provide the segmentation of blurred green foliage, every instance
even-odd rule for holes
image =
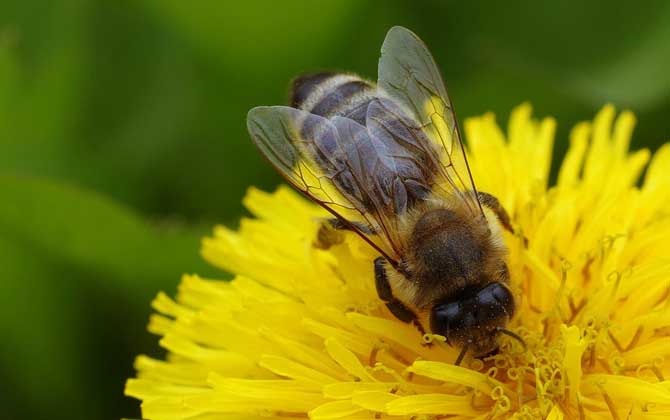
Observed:
[[[138,352],[160,355],[154,339],[145,332],[150,300],[159,289],[173,293],[182,272],[224,276],[204,264],[198,256],[199,240],[216,222],[233,225],[243,212],[240,200],[249,184],[271,189],[280,180],[254,150],[245,133],[245,112],[254,105],[285,103],[287,81],[300,72],[327,68],[355,71],[374,79],[379,48],[387,28],[398,23],[414,30],[426,41],[440,64],[460,118],[493,110],[503,124],[512,106],[531,100],[538,116],[555,115],[559,124],[557,152],[563,152],[571,124],[591,117],[605,102],[634,110],[639,120],[633,147],[657,147],[670,132],[670,3],[664,1],[528,2],[355,1],[315,2],[139,0],[57,2],[6,0],[0,3],[0,203],[0,324],[3,334],[0,371],[5,386],[1,398],[4,418],[112,418],[140,416],[137,403],[122,396],[124,380],[133,374],[132,359]]]

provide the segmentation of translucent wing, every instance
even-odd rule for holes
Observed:
[[[432,56],[423,42],[413,33],[405,28],[396,26],[390,29],[383,43],[378,69],[378,88],[382,97],[386,96],[399,106],[408,117],[403,120],[407,126],[423,130],[431,144],[423,147],[439,169],[435,186],[442,189],[444,194],[460,196],[473,211],[483,212],[475,194],[466,194],[465,191],[476,191],[466,158],[456,118],[438,68]]]
[[[370,135],[366,127],[344,117],[335,117],[330,120],[305,111],[283,106],[253,108],[248,114],[247,125],[252,139],[263,154],[287,180],[293,186],[347,224],[393,264],[397,264],[402,254],[402,247],[399,241],[396,216],[398,208],[407,197],[407,191],[403,189],[404,195],[399,190],[397,173],[405,173],[413,169],[412,165],[405,165],[399,157],[408,155],[407,151],[397,144],[381,142]],[[362,221],[380,235],[372,236],[360,230],[353,221]]]

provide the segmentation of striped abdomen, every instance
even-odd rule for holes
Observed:
[[[366,110],[369,103],[375,96],[376,88],[374,84],[355,75],[329,72],[324,72],[300,76],[293,81],[291,96],[291,106],[328,118],[338,115],[350,118],[362,125],[365,125]]]
[[[380,97],[374,84],[355,75],[326,72],[300,76],[293,81],[291,103],[293,107],[330,120],[334,117],[345,117],[358,123],[353,125],[338,120],[337,136],[331,129],[325,128],[318,118],[308,118],[302,122],[301,135],[313,147],[307,147],[311,156],[344,195],[359,208],[401,214],[429,195],[436,169],[433,162],[419,144],[426,145],[430,143],[422,131],[390,98]]]

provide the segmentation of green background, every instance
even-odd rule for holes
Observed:
[[[639,120],[633,147],[655,147],[670,138],[670,2],[522,2],[354,1],[296,2],[145,0],[71,0],[63,2],[4,0],[0,3],[0,329],[0,404],[3,418],[100,418],[139,417],[138,402],[122,396],[124,380],[133,375],[132,362],[137,353],[161,354],[154,338],[145,331],[150,301],[160,289],[174,294],[181,272],[223,276],[200,261],[199,241],[217,222],[232,226],[244,212],[239,201],[250,184],[271,190],[280,180],[252,147],[245,130],[245,114],[253,106],[285,103],[289,78],[307,70],[342,69],[374,77],[379,49],[386,30],[397,23],[411,28],[425,40],[440,64],[460,119],[492,110],[504,124],[512,107],[528,99],[539,116],[554,115],[559,122],[557,152],[563,152],[571,125],[589,118],[606,102],[634,110]]]

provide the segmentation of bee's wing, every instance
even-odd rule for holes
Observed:
[[[481,206],[477,199],[477,195],[464,192],[476,190],[468,165],[457,122],[453,109],[438,68],[432,56],[423,42],[412,32],[405,28],[397,26],[389,30],[382,46],[378,69],[378,86],[381,96],[386,96],[392,99],[413,121],[404,120],[407,125],[417,125],[408,128],[421,129],[427,134],[418,140],[431,142],[421,146],[430,155],[438,170],[436,187],[441,188],[443,194],[460,196],[473,211],[482,212]]]
[[[365,127],[348,118],[336,117],[330,120],[305,111],[283,106],[256,107],[248,113],[247,126],[252,140],[264,155],[290,184],[344,222],[393,264],[397,263],[401,254],[393,204],[376,183],[375,171],[385,164],[384,157],[391,152],[385,150],[383,144],[377,144],[369,135]],[[370,226],[380,235],[371,235],[361,230],[354,221]]]

